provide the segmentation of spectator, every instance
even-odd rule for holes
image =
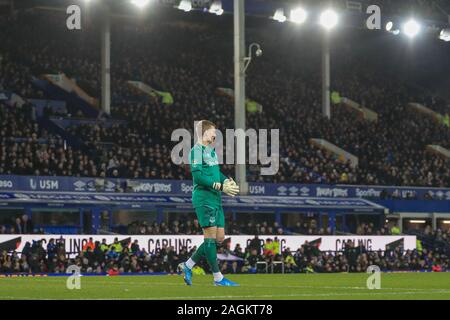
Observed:
[[[20,218],[16,218],[15,220],[15,224],[14,227],[16,231],[15,233],[19,234],[23,234],[23,232],[22,223]]]
[[[22,224],[21,228],[24,234],[32,234],[34,230],[32,221],[29,219],[28,215],[24,214],[22,217]]]
[[[138,245],[138,240],[135,240],[131,246],[131,252],[135,254],[137,254],[140,250],[139,243]]]
[[[95,245],[93,241],[93,239],[91,236],[88,241],[89,242],[87,242],[83,245],[82,250],[85,252],[89,250],[92,251],[94,251],[95,247]]]

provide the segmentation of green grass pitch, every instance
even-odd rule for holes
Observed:
[[[199,299],[203,300],[220,299],[240,299],[244,300],[307,299],[319,300],[326,299],[374,299],[378,300],[391,299],[441,299],[450,300],[450,273],[387,273],[381,275],[381,290],[370,290],[366,288],[367,274],[341,274],[243,275],[230,275],[230,279],[241,284],[241,287],[213,287],[212,282],[212,277],[208,275],[194,277],[194,285],[190,287],[186,286],[181,277],[176,275],[158,276],[127,276],[109,277],[105,276],[81,277],[81,290],[69,290],[66,286],[67,277],[38,277],[0,278],[0,299],[115,299],[161,299],[166,300],[185,299]]]

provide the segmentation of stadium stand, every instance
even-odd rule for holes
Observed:
[[[318,107],[320,100],[318,73],[305,68],[295,71],[289,68],[297,51],[286,57],[284,66],[278,59],[260,62],[260,68],[250,69],[248,95],[264,103],[263,113],[249,115],[249,126],[256,128],[275,125],[285,113],[290,115],[284,127],[281,145],[284,153],[279,174],[270,182],[284,182],[401,185],[412,186],[445,186],[449,184],[449,167],[446,160],[426,152],[426,146],[430,144],[448,147],[449,131],[445,125],[433,125],[432,121],[407,110],[407,104],[412,101],[421,102],[433,109],[448,113],[448,105],[442,99],[429,97],[420,99],[406,79],[379,72],[377,66],[352,57],[352,52],[344,49],[337,52],[335,64],[339,66],[335,88],[342,96],[346,96],[379,113],[379,121],[370,123],[337,106],[333,107],[332,121],[322,118]],[[185,169],[168,164],[161,159],[170,155],[170,146],[160,144],[174,128],[191,128],[195,118],[213,115],[217,118],[219,127],[227,128],[231,122],[232,102],[223,97],[214,96],[216,87],[231,86],[231,62],[224,57],[231,51],[231,42],[226,37],[210,30],[200,36],[193,30],[184,30],[171,26],[157,27],[157,34],[147,32],[137,33],[126,30],[118,30],[118,38],[127,40],[118,42],[112,56],[119,58],[112,72],[114,76],[113,91],[115,95],[112,118],[127,120],[125,125],[106,127],[102,121],[96,126],[85,126],[75,123],[66,130],[65,134],[79,137],[88,148],[95,144],[95,152],[84,152],[85,165],[68,168],[67,163],[57,164],[65,168],[57,173],[50,168],[39,168],[41,172],[60,175],[101,176],[111,174],[111,165],[118,164],[118,175],[122,177],[176,179],[189,178]],[[15,59],[14,64],[23,78],[11,80],[7,72],[2,82],[4,87],[28,98],[36,97],[31,81],[32,76],[61,72],[72,76],[88,91],[99,95],[99,82],[91,75],[98,74],[98,61],[93,57],[91,48],[96,46],[91,33],[81,39],[54,34],[58,42],[48,43],[48,48],[42,54],[39,45],[45,41],[38,36],[17,47],[10,45],[14,38],[27,36],[29,28],[44,28],[39,34],[43,36],[55,32],[51,22],[54,17],[50,14],[49,24],[40,23],[42,16],[32,16],[33,23],[21,27],[20,19],[5,24],[15,33],[7,33],[2,40],[2,50]],[[138,79],[171,93],[175,102],[170,108],[159,99],[134,95],[125,83],[130,79]],[[335,160],[333,156],[310,146],[310,138],[322,138],[359,157],[359,166],[353,167]],[[68,45],[73,42],[82,44],[79,53],[67,52]],[[276,44],[267,39],[266,50],[270,55],[276,48]],[[3,173],[25,174],[19,170],[10,168]],[[185,33],[181,41],[170,41],[181,32]],[[1,65],[9,71],[9,59],[5,59]],[[265,178],[252,175],[249,180],[259,181]],[[212,41],[222,44],[214,48],[207,45]],[[151,41],[143,43],[140,37],[150,37]],[[39,166],[36,162],[31,161],[35,173]],[[128,47],[136,48],[131,55],[126,52]],[[131,98],[139,101],[124,105]],[[97,166],[86,165],[94,159]],[[17,81],[24,84],[18,89]],[[110,158],[112,153],[116,155],[117,159]],[[292,91],[294,85],[301,89]],[[201,105],[210,106],[206,111]],[[195,45],[186,45],[194,40]],[[296,126],[299,120],[303,126]]]
[[[238,245],[234,248],[222,249],[218,252],[238,258],[233,261],[221,260],[220,269],[225,274],[234,274],[264,272],[260,269],[258,262],[262,262],[272,266],[272,273],[307,273],[364,272],[369,265],[378,265],[382,271],[438,271],[448,270],[449,266],[448,256],[442,248],[436,246],[433,250],[425,249],[402,252],[399,248],[392,250],[369,252],[362,246],[355,246],[350,242],[342,252],[322,252],[314,245],[306,243],[296,250],[292,251],[288,248],[282,252],[272,244],[277,242],[277,238],[267,239],[264,246],[257,246],[249,245],[245,250]],[[152,255],[134,241],[130,248],[120,245],[117,239],[112,245],[106,245],[106,241],[92,243],[92,247],[88,246],[74,258],[68,258],[63,245],[59,244],[53,239],[44,247],[41,241],[28,242],[20,256],[16,253],[8,254],[5,250],[0,256],[0,273],[63,273],[69,265],[79,265],[82,273],[92,273],[103,274],[117,272],[124,274],[129,273],[157,272],[174,273],[180,261],[184,261],[195,249],[190,252],[184,246],[177,255],[172,246],[164,246]],[[205,263],[201,263],[194,272],[208,272],[209,268]],[[282,271],[281,264],[273,264],[274,261],[284,262]]]
[[[153,22],[142,28],[131,23],[113,27],[112,77],[113,106],[111,115],[102,114],[96,105],[76,105],[70,97],[42,85],[44,74],[65,74],[90,96],[100,98],[97,22],[93,21],[87,32],[68,34],[55,27],[60,13],[28,12],[0,20],[0,92],[12,92],[21,98],[10,105],[0,101],[0,175],[11,175],[98,177],[187,180],[191,178],[188,169],[169,162],[172,145],[166,144],[175,128],[187,128],[192,131],[194,120],[213,117],[220,128],[233,128],[233,103],[228,97],[217,94],[218,87],[232,88],[232,34],[220,30],[228,21],[178,24]],[[265,53],[256,67],[248,70],[247,96],[262,104],[262,111],[248,114],[248,126],[254,128],[276,128],[282,123],[280,172],[274,177],[263,177],[250,171],[248,179],[253,182],[325,184],[448,187],[450,183],[450,160],[426,150],[430,144],[450,149],[450,129],[444,121],[438,122],[411,110],[408,103],[420,103],[448,119],[450,107],[445,97],[436,96],[398,67],[393,68],[398,60],[389,56],[393,49],[401,50],[401,44],[389,43],[386,50],[372,51],[375,45],[369,41],[363,54],[344,44],[336,44],[333,57],[334,69],[333,90],[378,114],[377,121],[369,121],[338,103],[332,106],[332,119],[323,118],[320,109],[320,74],[318,70],[320,51],[316,38],[306,36],[286,44],[286,36],[280,37],[276,30],[270,34],[256,28],[249,30],[249,37],[263,43]],[[404,232],[418,235],[424,245],[424,250],[372,252],[349,245],[342,253],[321,252],[309,245],[278,252],[249,247],[224,250],[243,260],[221,263],[223,273],[257,272],[257,262],[284,261],[285,272],[361,272],[372,264],[381,265],[383,270],[445,270],[449,268],[450,232],[442,229]],[[101,242],[70,260],[63,246],[51,242],[44,248],[40,242],[27,244],[22,256],[4,251],[0,257],[0,272],[62,273],[69,264],[81,265],[83,272],[175,272],[178,264],[191,254],[184,247],[177,255],[169,245],[152,255],[137,247],[118,249],[113,245],[102,248]],[[300,221],[292,229],[268,221],[241,223],[230,221],[227,232],[231,235],[256,234],[266,237],[287,234],[330,235],[335,233],[312,222]],[[147,223],[137,221],[127,225],[125,234],[166,235],[193,235],[202,233],[195,222]],[[311,144],[310,139],[323,139],[358,157],[358,165],[354,166]],[[391,235],[391,225],[376,226],[370,223],[360,223],[350,233],[358,235]],[[24,231],[23,217],[0,227],[0,234],[44,233],[42,229]],[[128,85],[130,80],[141,81],[158,91],[170,93],[174,102],[168,102],[159,94],[142,94]],[[431,18],[441,18],[443,13],[418,1],[411,9]],[[394,14],[404,10],[409,1],[375,1]],[[33,99],[65,102],[68,109],[61,111],[49,104],[39,111]],[[381,199],[396,199],[399,195],[383,193]],[[67,120],[68,126],[58,127],[59,120]],[[233,172],[233,166],[225,166],[225,172]]]

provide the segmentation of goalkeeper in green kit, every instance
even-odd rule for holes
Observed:
[[[211,145],[215,142],[216,136],[216,127],[211,121],[203,120],[198,123],[196,128],[198,140],[190,152],[189,160],[194,186],[192,198],[193,206],[200,225],[202,227],[204,235],[204,241],[197,249],[189,260],[179,265],[178,268],[183,275],[185,283],[190,286],[192,285],[192,268],[204,257],[205,257],[213,273],[215,286],[237,286],[239,285],[225,278],[220,271],[217,260],[217,249],[224,240],[225,234],[225,220],[221,200],[221,192],[234,197],[239,193],[239,188],[235,182],[221,173],[220,170],[217,156],[214,149]]]

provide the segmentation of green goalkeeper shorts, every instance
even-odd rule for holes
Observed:
[[[225,219],[223,209],[220,205],[220,207],[207,205],[203,205],[195,208],[194,209],[200,225],[203,228],[213,227],[224,228],[225,226]]]

